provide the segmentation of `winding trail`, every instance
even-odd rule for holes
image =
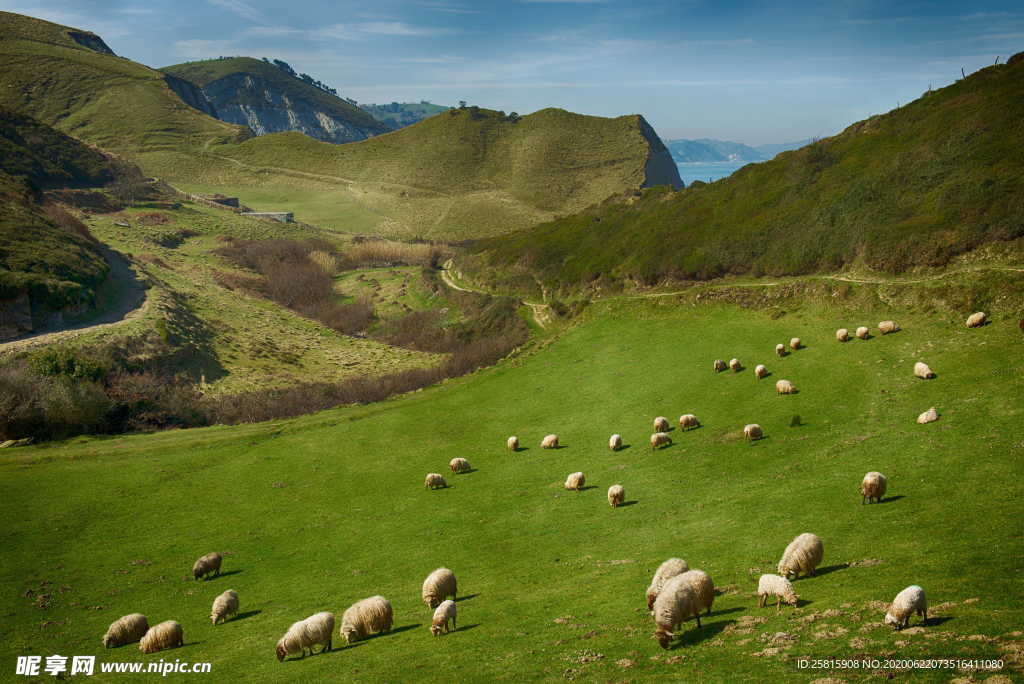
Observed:
[[[529,302],[525,300],[519,300],[525,305],[531,309],[534,320],[539,327],[546,329],[551,319],[551,311],[548,305],[541,303]],[[449,287],[455,290],[465,292],[472,292],[482,294],[491,294],[482,289],[465,287],[457,284],[451,274],[451,269],[454,261],[450,259],[442,265],[441,276],[444,283]]]

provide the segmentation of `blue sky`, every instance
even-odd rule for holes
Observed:
[[[594,115],[643,114],[664,139],[710,137],[757,144],[831,135],[853,122],[919,96],[928,86],[941,87],[958,78],[962,66],[969,72],[1024,49],[1024,5],[1020,1],[892,2],[853,0],[766,3],[723,0],[508,0],[501,2],[458,0],[293,1],[233,0],[0,0],[0,8],[96,31],[119,54],[154,67],[222,55],[281,58],[360,102],[430,101],[448,105],[463,100],[489,108],[526,113],[551,106]]]

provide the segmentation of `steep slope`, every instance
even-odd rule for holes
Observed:
[[[596,279],[653,284],[663,280],[706,279],[729,274],[780,275],[828,271],[854,264],[896,273],[919,266],[943,266],[953,257],[989,242],[1017,240],[1024,232],[1024,55],[1017,55],[1009,64],[990,67],[896,110],[854,124],[840,134],[758,164],[752,164],[713,184],[696,183],[682,192],[651,191],[505,237],[480,242],[460,266],[469,276],[513,285],[538,280],[549,288],[578,288]]]
[[[388,127],[358,107],[337,96],[315,87],[269,63],[247,57],[231,57],[179,64],[160,69],[165,73],[194,85],[200,89],[214,116],[226,122],[246,126],[256,135],[287,131],[298,131],[318,140],[333,143],[344,143],[362,140],[389,131]]]

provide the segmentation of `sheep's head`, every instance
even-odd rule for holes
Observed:
[[[110,634],[106,634],[102,639],[102,643],[105,648],[110,648],[111,646],[112,638]]]
[[[439,636],[442,630],[441,626],[437,624],[432,624],[430,630],[433,636]]]
[[[799,597],[795,593],[791,592],[785,596],[785,602],[789,605],[796,607],[799,602]]]
[[[662,648],[668,650],[673,634],[663,629],[658,629],[652,637],[658,640],[659,644]]]
[[[891,614],[892,613],[887,612],[884,620],[884,624],[893,626],[894,629],[898,630],[900,626],[900,620]]]
[[[343,626],[341,629],[341,634],[345,639],[347,644],[353,643],[357,638],[357,631],[353,627],[349,626]]]
[[[217,624],[217,620],[218,616],[214,613],[210,615],[211,622],[214,626],[215,625]]]
[[[282,643],[278,643],[276,647],[276,656],[279,662],[283,662],[287,655],[287,650]]]

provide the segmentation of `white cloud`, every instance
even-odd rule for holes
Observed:
[[[447,35],[453,33],[452,29],[413,26],[404,22],[366,22],[355,25],[357,30],[363,33],[374,35],[407,36],[416,36]]]
[[[243,0],[207,0],[210,4],[221,8],[231,12],[244,19],[258,23],[268,23],[262,12]]]

